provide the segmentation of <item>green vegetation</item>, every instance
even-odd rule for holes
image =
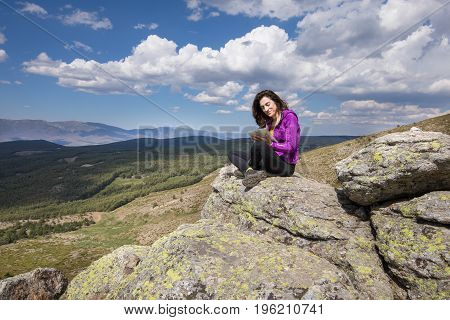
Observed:
[[[135,199],[153,192],[188,186],[200,181],[206,175],[224,165],[226,158],[226,151],[234,143],[225,141],[203,145],[189,141],[180,141],[179,144],[153,146],[141,149],[134,144],[131,148],[128,142],[102,146],[98,146],[63,148],[38,154],[22,155],[0,152],[0,221],[10,221],[59,217],[73,214],[96,211],[111,211]],[[28,141],[26,149],[33,149]],[[195,147],[188,149],[186,145]],[[14,151],[21,150],[16,147]]]
[[[77,230],[83,226],[88,226],[95,223],[94,221],[86,219],[82,221],[75,221],[52,225],[47,223],[42,219],[37,222],[33,222],[17,223],[13,226],[5,229],[0,230],[0,245],[9,244],[21,239],[28,238],[35,238],[35,237],[52,233],[59,233]]]

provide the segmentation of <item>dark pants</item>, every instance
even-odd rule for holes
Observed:
[[[272,148],[265,143],[260,141],[255,141],[251,148],[250,154],[243,151],[233,151],[229,152],[228,157],[231,163],[238,167],[240,171],[244,173],[250,165],[254,170],[264,170],[271,174],[282,176],[292,176],[295,170],[295,165],[286,162],[274,152]]]

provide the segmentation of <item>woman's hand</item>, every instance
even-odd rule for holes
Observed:
[[[269,145],[271,144],[271,139],[268,137],[264,137],[256,135],[252,136],[251,135],[252,140],[256,141],[260,141],[264,142]]]

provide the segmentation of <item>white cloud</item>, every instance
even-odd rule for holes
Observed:
[[[72,9],[74,7],[70,4],[67,4],[62,7],[58,9],[60,10]]]
[[[415,105],[405,105],[390,103],[381,103],[374,100],[349,100],[341,103],[339,111],[334,113],[324,112],[318,112],[314,121],[315,124],[351,124],[355,125],[384,126],[394,126],[398,124],[405,124],[422,120],[444,114],[440,108],[426,108]],[[301,116],[309,116],[304,114]]]
[[[73,44],[69,44],[64,46],[67,50],[74,49],[81,49],[87,52],[93,52],[93,48],[79,41],[73,41]]]
[[[378,17],[380,20],[380,26],[385,29],[390,30],[397,30],[401,28],[406,28],[419,21],[424,17],[442,4],[442,2],[433,0],[423,1],[399,0],[391,0],[382,5],[378,13]]]
[[[7,80],[0,80],[0,84],[7,85],[11,84],[11,82]]]
[[[216,113],[221,114],[230,114],[231,112],[230,110],[218,109],[216,112]]]
[[[211,17],[216,17],[220,15],[220,13],[216,11],[211,11],[213,12],[210,12],[208,16]]]
[[[188,16],[188,20],[193,21],[198,21],[202,19],[203,11],[203,10],[201,7],[201,1],[199,0],[187,0],[186,2],[188,9],[192,9],[192,13]]]
[[[13,82],[16,84],[19,85],[23,84],[22,83],[22,82],[18,80],[17,80]]]
[[[450,79],[442,79],[432,83],[429,88],[429,92],[433,93],[444,92],[450,92]]]
[[[103,29],[112,29],[113,26],[110,20],[106,17],[102,18],[98,17],[98,12],[91,12],[83,11],[79,9],[75,9],[72,13],[60,16],[59,17],[63,24],[70,25],[85,25],[89,27],[94,30]]]
[[[4,44],[7,40],[6,36],[1,32],[0,33],[0,44]]]
[[[250,105],[257,91],[268,88],[278,92],[293,106],[302,103],[298,92],[317,92],[340,96],[358,95],[358,99],[373,99],[374,95],[384,95],[395,94],[399,100],[410,101],[418,94],[427,95],[431,99],[445,100],[450,94],[447,83],[442,79],[450,79],[450,48],[447,35],[443,33],[445,22],[438,19],[441,13],[436,13],[428,24],[411,30],[362,62],[361,55],[370,51],[365,44],[371,44],[370,37],[381,40],[387,35],[377,18],[367,21],[367,26],[363,26],[363,19],[374,16],[382,9],[382,2],[355,1],[337,6],[336,17],[329,8],[308,12],[302,21],[299,38],[290,38],[286,31],[277,26],[260,26],[237,38],[230,40],[218,49],[206,47],[200,48],[190,43],[178,49],[175,42],[152,35],[137,45],[128,56],[118,60],[101,63],[79,59],[67,63],[50,59],[37,59],[24,63],[25,71],[33,73],[57,77],[59,84],[93,92],[108,93],[110,88],[114,93],[131,93],[130,89],[121,82],[125,82],[134,88],[139,88],[141,93],[149,92],[152,86],[166,85],[175,88],[197,90],[195,94],[185,94],[189,98],[198,102],[225,105]],[[302,37],[321,44],[317,47],[302,48]],[[187,4],[194,8],[202,1],[192,1]],[[324,38],[320,38],[320,31],[326,34],[329,28],[329,34]],[[358,63],[358,65],[342,75],[343,71]],[[237,95],[244,89],[248,90],[241,98]],[[340,77],[324,86],[326,82],[336,77]],[[222,92],[230,92],[229,97]]]
[[[178,106],[174,106],[170,108],[171,111],[175,113],[180,111],[181,108]]]
[[[20,11],[18,12],[24,13],[33,14],[41,18],[45,18],[47,15],[48,14],[46,10],[42,7],[34,3],[26,2],[18,2],[18,4],[22,5],[22,8],[18,10]]]
[[[293,17],[298,17],[302,15],[306,12],[320,6],[325,5],[328,3],[335,3],[338,1],[332,0],[327,1],[325,0],[312,1],[304,0],[233,0],[226,1],[218,0],[186,0],[187,8],[193,11],[192,12],[188,19],[193,21],[197,21],[203,18],[203,12],[211,8],[212,8],[230,15],[235,15],[242,14],[251,17],[265,17],[276,18],[280,20],[287,20]],[[209,15],[210,15],[217,11],[212,11]]]
[[[201,92],[194,96],[187,94],[184,96],[193,101],[204,103],[222,105],[236,105],[239,103],[236,99],[230,99],[234,97],[243,89],[243,85],[233,81],[229,81],[222,85],[217,85],[214,83],[207,83],[207,90]]]
[[[318,115],[318,114],[309,110],[305,110],[299,115],[302,117],[317,117]]]
[[[144,24],[140,23],[136,25],[132,28],[137,29],[144,29],[153,30],[158,28],[158,24],[156,23]]]
[[[252,111],[250,106],[246,105],[242,105],[237,107],[236,106],[235,110],[240,111],[244,111],[248,112]]]
[[[8,57],[8,56],[5,50],[1,49],[0,50],[0,62],[1,62],[5,61]]]

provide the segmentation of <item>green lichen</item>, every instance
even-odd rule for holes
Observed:
[[[347,169],[351,170],[354,166],[358,164],[359,161],[357,160],[353,160],[347,164]]]
[[[379,163],[383,160],[382,156],[380,152],[375,152],[373,155],[373,159],[374,161]]]
[[[410,239],[413,238],[414,234],[414,232],[413,232],[409,229],[405,227],[405,228],[402,229],[401,232],[404,237],[405,235],[405,237]]]
[[[431,142],[431,147],[432,147],[434,151],[438,151],[442,146],[441,143],[436,140],[435,140]]]
[[[448,201],[450,200],[450,196],[449,196],[445,194],[439,194],[439,200],[444,201]]]
[[[373,273],[373,269],[371,267],[363,266],[357,266],[356,268],[357,272],[358,272],[365,275],[369,275]]]

